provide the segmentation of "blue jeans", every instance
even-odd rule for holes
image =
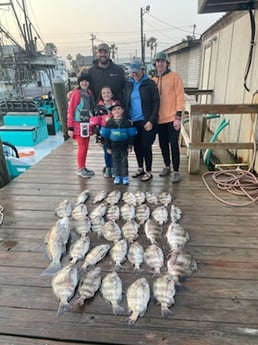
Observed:
[[[107,168],[111,168],[113,167],[113,163],[112,154],[109,154],[107,151],[106,147],[104,146],[103,145],[104,157],[105,165]]]

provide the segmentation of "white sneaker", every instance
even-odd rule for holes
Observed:
[[[180,182],[181,178],[179,172],[173,172],[172,175],[171,181],[172,183],[176,183]]]

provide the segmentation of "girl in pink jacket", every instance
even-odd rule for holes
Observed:
[[[84,178],[89,178],[94,175],[94,171],[87,169],[86,164],[87,155],[89,144],[90,137],[91,133],[89,121],[92,114],[93,99],[90,90],[88,89],[89,85],[89,75],[86,73],[81,73],[78,78],[78,85],[72,92],[69,100],[67,121],[68,133],[69,137],[76,140],[78,149],[77,152],[77,162],[78,170],[77,175],[78,175]]]

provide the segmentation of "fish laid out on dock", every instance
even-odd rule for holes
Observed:
[[[102,191],[93,196],[87,188],[73,200],[62,200],[54,210],[54,214],[59,218],[47,233],[46,240],[46,246],[51,262],[41,276],[52,276],[52,288],[59,302],[57,314],[61,316],[64,312],[71,311],[73,306],[70,302],[75,295],[76,304],[87,310],[87,300],[95,297],[99,290],[104,300],[111,304],[114,315],[126,313],[123,303],[123,292],[127,291],[126,296],[128,311],[130,315],[127,319],[128,325],[133,325],[139,317],[143,317],[151,304],[150,300],[151,296],[160,304],[162,317],[169,317],[170,309],[175,303],[176,285],[182,285],[197,269],[197,264],[193,257],[185,251],[185,247],[190,237],[188,233],[179,222],[182,216],[182,211],[172,203],[173,197],[165,191],[159,194],[138,192],[134,193],[128,192],[122,194],[118,189],[111,192]],[[122,280],[127,276],[127,284]]]
[[[61,259],[63,255],[66,251],[66,247],[70,234],[70,222],[69,218],[65,216],[57,221],[55,225],[53,225],[47,234],[45,241],[47,248],[47,256],[51,259],[51,263],[44,272],[41,273],[41,276],[53,275],[61,269]]]
[[[66,266],[56,274],[52,280],[52,286],[54,293],[58,299],[59,301],[59,305],[57,315],[61,315],[65,312],[70,311],[72,307],[71,306],[69,302],[72,298],[74,296],[75,290],[79,281],[79,276],[77,267],[73,265],[69,265],[67,266]]]

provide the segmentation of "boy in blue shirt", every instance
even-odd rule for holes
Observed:
[[[128,174],[128,155],[132,150],[134,137],[136,134],[136,129],[128,119],[124,115],[124,111],[120,102],[121,101],[115,101],[110,108],[113,116],[107,123],[106,127],[101,128],[101,134],[104,139],[104,144],[106,147],[108,153],[112,154],[113,162],[114,176],[115,174],[114,184],[120,184],[121,182],[125,185],[129,185]]]

